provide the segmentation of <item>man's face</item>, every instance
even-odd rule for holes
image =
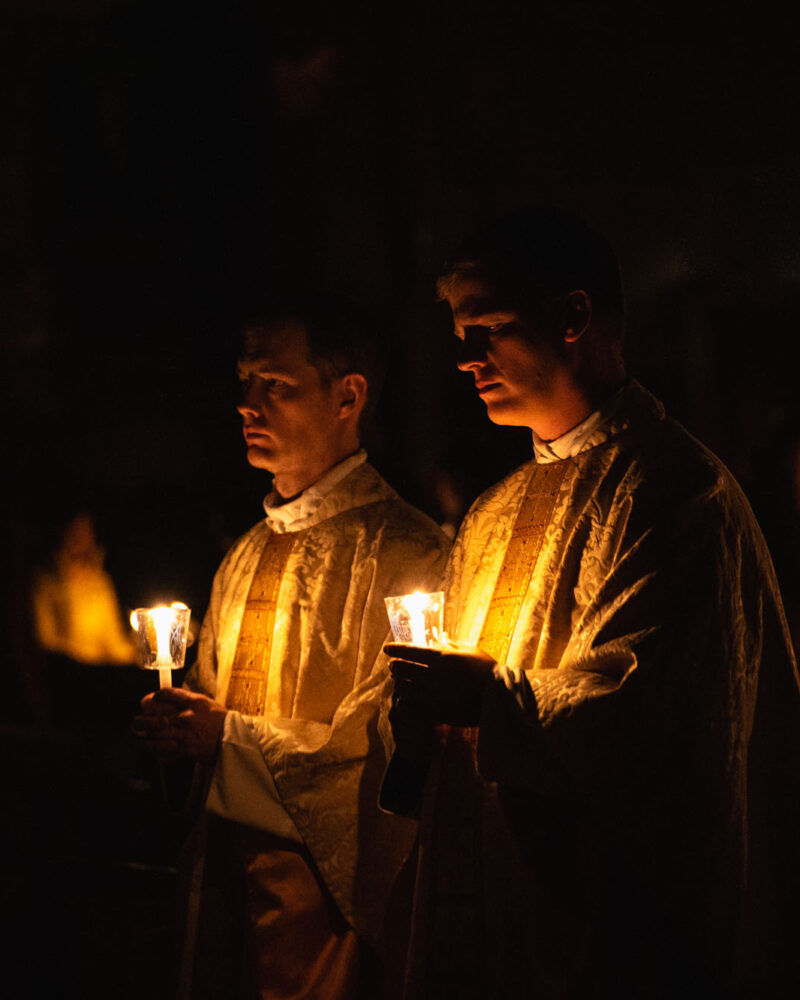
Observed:
[[[557,383],[566,375],[566,363],[553,346],[554,340],[543,335],[544,331],[530,320],[523,319],[517,311],[505,307],[502,296],[498,296],[488,282],[477,278],[460,278],[452,283],[447,298],[453,314],[455,334],[462,343],[458,364],[459,370],[473,373],[477,390],[486,405],[489,418],[496,424],[533,427],[540,424],[552,406]]]
[[[267,470],[275,476],[296,477],[311,468],[326,468],[337,462],[338,402],[336,382],[326,386],[319,372],[309,361],[306,332],[299,322],[289,320],[247,335],[244,353],[238,364],[238,373],[242,386],[242,399],[237,408],[243,419],[243,432],[247,446],[247,460],[252,466]]]

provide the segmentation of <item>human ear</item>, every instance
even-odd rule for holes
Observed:
[[[361,373],[349,373],[341,378],[339,398],[339,419],[345,419],[354,413],[357,418],[366,403],[367,395],[367,380]]]
[[[566,343],[573,343],[580,339],[590,325],[592,310],[591,298],[588,293],[583,290],[574,290],[567,296],[564,338]]]

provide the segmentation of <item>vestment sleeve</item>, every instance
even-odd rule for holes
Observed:
[[[478,755],[483,776],[500,783],[591,799],[607,814],[625,810],[627,801],[647,802],[652,788],[664,793],[664,781],[679,782],[682,769],[692,769],[693,784],[713,795],[716,779],[744,749],[754,701],[754,676],[759,662],[766,614],[779,629],[781,612],[768,555],[749,511],[736,510],[713,490],[686,503],[670,516],[632,519],[611,564],[599,560],[593,596],[571,627],[558,668],[535,672],[498,667],[486,697]]]
[[[202,622],[195,661],[185,675],[183,686],[189,690],[215,698],[217,689],[218,654],[217,649],[222,598],[230,555],[220,565],[213,580],[208,608]]]

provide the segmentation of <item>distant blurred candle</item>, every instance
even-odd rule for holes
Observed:
[[[444,592],[427,593],[415,592],[411,594],[385,598],[387,610],[394,639],[401,642],[409,642],[414,645],[435,647],[440,645],[442,640]]]
[[[150,609],[144,608],[137,609],[131,613],[130,619],[136,635],[140,666],[146,669],[157,669],[159,673],[159,687],[171,687],[171,671],[183,667],[188,636],[188,630],[191,611],[184,603],[174,602],[170,607],[162,606]]]

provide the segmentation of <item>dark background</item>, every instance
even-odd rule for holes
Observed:
[[[229,543],[258,518],[268,479],[246,467],[235,402],[236,318],[242,300],[298,280],[348,295],[370,309],[390,348],[391,374],[370,443],[371,458],[396,489],[441,521],[443,480],[466,502],[530,453],[528,434],[490,426],[468,380],[455,373],[447,312],[434,302],[433,281],[446,251],[478,225],[527,202],[559,203],[582,214],[617,246],[627,284],[630,370],[735,471],[763,521],[793,618],[798,588],[798,396],[795,341],[800,305],[798,89],[795,36],[786,5],[671,4],[654,7],[571,0],[516,5],[445,0],[401,5],[127,2],[11,2],[2,11],[2,318],[4,595],[3,606],[4,757],[12,775],[3,897],[36,994],[59,982],[77,984],[86,996],[113,985],[122,995],[169,995],[169,910],[180,822],[159,812],[157,780],[124,735],[139,690],[96,689],[71,721],[60,718],[29,635],[30,582],[66,512],[79,504],[92,510],[124,608],[181,598],[202,616],[213,571]],[[53,962],[35,961],[42,941]]]

